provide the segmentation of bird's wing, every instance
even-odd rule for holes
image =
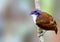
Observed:
[[[36,23],[37,25],[46,29],[46,28],[50,29],[51,27],[51,29],[56,27],[56,22],[53,18],[52,16],[45,12],[42,12],[42,15],[41,15],[37,18]]]

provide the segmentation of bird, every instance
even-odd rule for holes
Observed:
[[[52,31],[55,31],[56,35],[58,31],[58,30],[56,21],[54,19],[49,13],[41,11],[42,10],[36,10],[38,9],[31,11],[31,14],[30,14],[33,18],[34,23],[39,27],[39,29],[45,30],[46,31],[50,31],[48,30]],[[44,31],[39,32],[42,33]]]

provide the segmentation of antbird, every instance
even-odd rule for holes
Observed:
[[[56,22],[51,15],[50,15],[46,12],[42,12],[39,10],[35,10],[31,12],[31,16],[32,16],[34,21],[37,26],[43,30],[49,31],[47,30],[55,31],[56,35],[58,31],[57,27],[57,23]]]
[[[37,36],[39,37],[40,41],[40,42],[44,42],[44,37],[43,37],[46,31],[52,30],[50,31],[55,31],[56,35],[58,31],[57,27],[57,23],[56,22],[50,14],[49,16],[49,13],[41,11],[41,7],[40,9],[41,5],[40,7],[40,1],[39,0],[35,0],[35,9],[38,9],[31,12],[31,16],[33,17],[33,20],[37,27],[37,31],[38,29],[37,34],[38,32]]]

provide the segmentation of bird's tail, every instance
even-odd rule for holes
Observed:
[[[55,28],[55,32],[57,35],[58,31],[57,27],[55,27]]]

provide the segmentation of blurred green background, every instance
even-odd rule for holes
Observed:
[[[52,15],[55,15],[56,7],[56,0],[39,0],[40,2],[41,10],[46,12]]]

